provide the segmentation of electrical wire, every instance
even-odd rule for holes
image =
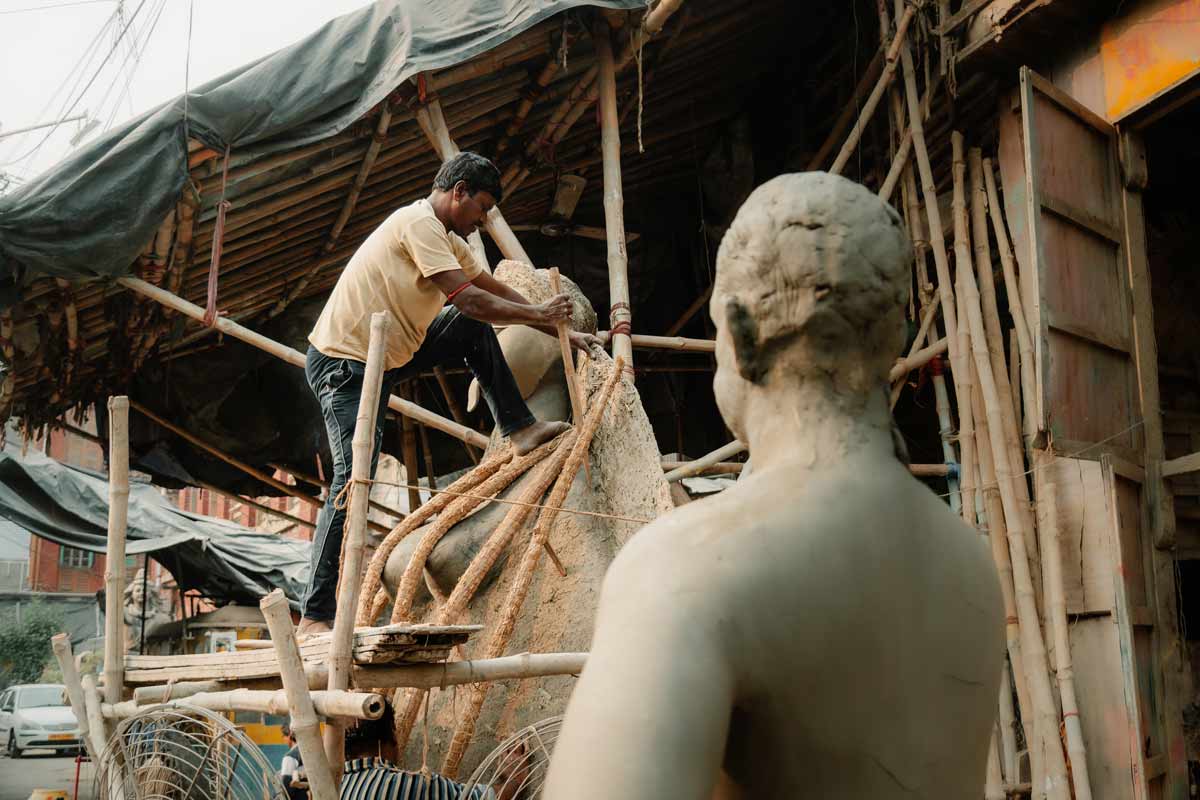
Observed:
[[[6,10],[0,10],[0,15],[7,15],[21,13],[42,11],[70,7],[103,3],[109,3],[117,1],[115,0],[75,0],[72,2],[68,2],[35,6]]]
[[[115,42],[93,75],[84,88],[66,110],[56,116],[60,119],[70,115],[83,97],[99,77],[104,68],[118,48]],[[27,159],[40,150],[58,128],[60,124],[56,123],[51,127],[35,147],[19,158],[3,163],[4,167]],[[135,20],[148,0],[142,0],[139,4],[124,27],[118,35],[117,44]]]

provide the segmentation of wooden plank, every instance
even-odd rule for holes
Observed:
[[[1116,444],[1111,441],[1103,443],[1095,443],[1059,437],[1053,440],[1053,448],[1056,455],[1068,458],[1076,458],[1099,462],[1105,455],[1111,455],[1132,464],[1139,464],[1143,456],[1140,450],[1130,447]]]
[[[1088,769],[1092,784],[1094,800],[1135,800],[1134,787],[1130,775],[1123,689],[1118,653],[1117,628],[1111,616],[1075,619],[1069,627],[1070,643],[1075,670],[1075,685],[1082,729],[1087,747]]]
[[[1112,567],[1111,539],[1108,521],[1104,513],[1105,493],[1100,466],[1097,461],[1064,458],[1047,455],[1039,458],[1034,477],[1035,499],[1040,499],[1048,486],[1054,486],[1056,493],[1057,526],[1061,534],[1064,592],[1068,615],[1111,614],[1114,605]],[[1043,504],[1036,502],[1039,530],[1048,529]],[[1076,658],[1076,671],[1091,669],[1091,665]]]
[[[1163,478],[1200,471],[1200,451],[1178,458],[1166,460],[1162,463],[1161,474]]]
[[[1089,124],[1104,136],[1112,136],[1114,127],[1105,119],[1037,73],[1024,67],[1021,74],[1028,74],[1033,87],[1038,91],[1061,106],[1074,116]]]
[[[1131,350],[1130,338],[1122,336],[1114,337],[1079,320],[1070,318],[1059,312],[1051,309],[1045,311],[1048,327],[1097,344],[1124,355],[1129,355]]]
[[[280,677],[277,660],[265,663],[241,664],[204,664],[162,668],[127,670],[125,685],[147,685],[162,684],[172,681],[200,681],[217,680],[226,681],[235,680],[240,681]],[[445,662],[451,652],[450,647],[426,647],[404,651],[401,658],[388,662],[390,664]],[[324,668],[327,660],[324,654],[317,655],[301,654],[305,668]]]
[[[1092,234],[1113,244],[1119,245],[1124,239],[1124,233],[1116,224],[1103,219],[1087,211],[1060,197],[1055,196],[1048,192],[1043,192],[1042,199],[1042,208],[1068,221]]]

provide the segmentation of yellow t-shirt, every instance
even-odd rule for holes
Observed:
[[[309,337],[314,347],[327,356],[366,362],[372,313],[382,311],[391,315],[384,369],[395,369],[408,363],[423,341],[428,327],[445,304],[446,297],[428,277],[460,267],[471,281],[481,273],[482,267],[465,241],[447,230],[437,218],[427,198],[394,211],[361,245],[342,272]]]

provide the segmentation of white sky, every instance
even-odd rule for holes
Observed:
[[[0,133],[68,116],[65,112],[77,99],[72,115],[86,111],[100,122],[85,141],[104,130],[184,92],[188,45],[188,17],[192,11],[189,83],[193,87],[243,64],[299,40],[333,18],[369,4],[366,0],[37,0],[0,0]],[[0,188],[5,174],[18,181],[36,176],[70,152],[70,139],[83,123],[71,121],[47,135],[50,128],[0,139]],[[128,27],[112,17],[121,6]],[[135,60],[129,47],[135,42],[141,57]],[[124,38],[117,44],[118,32],[125,28]],[[103,69],[99,65],[111,51],[111,56]],[[82,90],[95,77],[90,89]]]

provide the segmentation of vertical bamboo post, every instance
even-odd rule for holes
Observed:
[[[83,697],[88,729],[96,751],[96,757],[101,757],[107,748],[109,733],[108,726],[101,712],[101,702],[94,678],[91,674],[84,674],[80,681]]]
[[[598,20],[593,30],[593,34],[599,65],[598,77],[604,196],[611,310],[610,325],[613,332],[612,356],[624,362],[629,373],[633,372],[630,295],[627,268],[627,256],[623,215],[623,195],[620,156],[620,137],[618,125],[615,70],[609,28],[603,20]]]
[[[260,601],[260,608],[267,624],[279,664],[280,676],[287,698],[291,721],[291,728],[300,750],[313,800],[338,800],[338,784],[322,743],[320,726],[312,701],[300,653],[296,641],[287,601],[281,590],[275,589]],[[338,777],[342,771],[339,763]],[[358,581],[344,581],[352,584]]]
[[[401,449],[406,479],[406,483],[410,485],[407,490],[408,506],[408,513],[412,513],[421,505],[420,492],[416,487],[419,483],[419,474],[417,440],[416,430],[411,420],[402,417],[401,422]],[[400,391],[400,395],[404,400],[412,401],[411,390],[405,385]]]
[[[988,759],[985,780],[985,786],[984,790],[985,800],[1006,800],[1007,796],[1003,784],[1003,779],[1000,762],[996,729],[994,725],[988,749]]]
[[[351,655],[354,633],[354,623],[362,574],[371,475],[371,462],[382,383],[386,336],[389,326],[387,313],[372,313],[367,359],[352,445],[352,471],[349,486],[349,498],[335,617],[328,659],[328,690],[345,690],[350,686]],[[345,730],[342,723],[328,723],[324,733],[325,753],[336,780],[340,781],[344,763]]]
[[[573,420],[576,425],[582,424],[585,418],[582,390],[578,382],[578,376],[575,369],[571,347],[568,335],[568,323],[565,319],[556,323],[561,354],[572,411]],[[557,267],[551,267],[549,271],[549,279],[552,292],[557,295],[562,293],[560,275]],[[589,482],[591,480],[590,459],[585,458],[584,463]]]
[[[935,406],[939,422],[939,432],[942,444],[944,462],[949,465],[957,462],[953,444],[954,432],[944,372],[944,367],[941,358],[936,358],[931,361],[931,377],[935,394]],[[956,515],[962,514],[961,469],[959,478],[948,477],[949,500],[951,509]]]
[[[1025,423],[1027,436],[1037,425],[1036,402],[1037,389],[1033,348],[1028,319],[1025,312],[1010,242],[1000,204],[991,159],[983,159],[982,168],[993,232],[997,241],[1009,305],[1020,352],[1021,386]]]
[[[1049,800],[1070,800],[1065,761],[1056,732],[1058,728],[1056,705],[1049,677],[1047,657],[1036,604],[1023,524],[1024,514],[1013,485],[1014,477],[1009,458],[1008,446],[1001,425],[989,425],[989,437],[999,485],[1014,578],[1014,591],[1027,679],[1036,720],[1035,748],[1032,752],[1040,757],[1036,761],[1044,765],[1045,787]],[[1002,410],[986,342],[978,292],[973,271],[960,269],[971,336],[972,354],[980,382],[986,412],[989,419],[999,419]],[[965,177],[961,138],[955,136],[952,140],[955,183],[959,192]]]
[[[1063,576],[1060,534],[1058,523],[1055,485],[1049,484],[1039,496],[1043,518],[1042,538],[1043,560],[1048,588],[1048,610],[1055,643],[1055,663],[1062,706],[1075,800],[1091,800],[1092,794],[1074,684]]]
[[[973,147],[968,154],[971,196],[971,215],[977,278],[987,346],[998,393],[1002,402],[1000,420],[1009,451],[1009,460],[1016,473],[1024,471],[1025,455],[1013,410],[1013,396],[1005,354],[1005,338],[1000,322],[991,264],[981,152]],[[1037,546],[1035,523],[1031,509],[1028,485],[1023,477],[1014,481],[1014,488],[1023,511],[1027,551],[1034,556],[1030,566],[1035,588],[1035,598],[1040,599],[1041,580],[1040,555]],[[961,153],[962,135],[956,131],[951,135],[959,139]]]
[[[971,399],[974,389],[973,372],[964,359],[961,370],[955,372],[954,379],[959,416],[959,447],[961,459],[962,515],[964,519],[974,527],[977,523],[976,466],[974,417]],[[964,272],[970,271],[970,248],[965,225],[964,198],[960,186],[956,185],[952,201],[952,212],[954,227],[954,247],[958,285],[956,291],[958,318],[962,318],[964,298],[961,284]],[[958,348],[961,353],[969,353],[971,348],[970,326],[962,325],[958,329]]]
[[[115,704],[122,701],[124,667],[125,635],[122,603],[125,584],[125,549],[129,491],[128,421],[129,402],[126,396],[115,396],[108,399],[109,431],[109,504],[106,551],[105,586],[105,627],[104,692],[106,703]]]
[[[1005,780],[1011,784],[1018,783],[1018,764],[1015,728],[1016,723],[1012,697],[1011,671],[1006,659],[1003,669],[998,701],[999,710],[1000,738],[1002,750],[1002,772]]]
[[[1022,430],[1023,421],[1021,404],[1022,400],[1020,368],[1021,361],[1018,340],[1014,329],[1009,330],[1009,379],[1010,387],[1013,387],[1013,394],[1014,418],[1017,424],[1018,431]]]
[[[942,298],[942,310],[947,336],[950,343],[950,359],[955,381],[962,372],[962,364],[967,354],[960,353],[957,336],[958,322],[953,294],[949,264],[945,246],[945,238],[939,209],[936,185],[925,139],[923,115],[916,85],[916,75],[911,50],[907,42],[901,42],[900,52],[909,122],[929,226],[929,241],[932,246],[938,280],[938,290]],[[904,13],[906,4],[904,0],[893,0],[897,18]]]
[[[92,742],[85,698],[81,682],[75,663],[69,637],[67,633],[57,633],[51,639],[52,649],[63,677],[63,682],[66,688],[71,709],[75,716],[80,730],[81,741],[94,763],[99,757],[99,751]]]

